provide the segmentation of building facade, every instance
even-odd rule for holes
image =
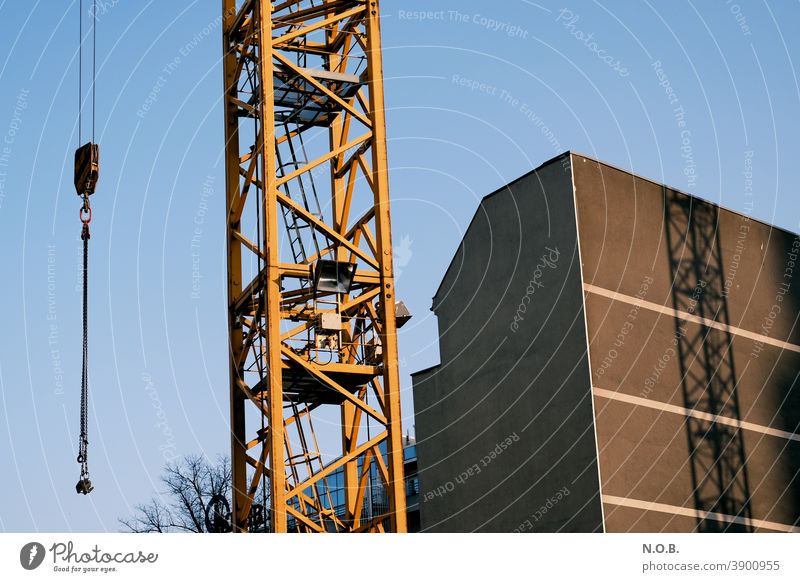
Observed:
[[[567,152],[483,199],[432,301],[440,332],[440,365],[413,374],[422,531],[571,531],[576,532],[800,531],[800,273],[798,236],[587,157]]]

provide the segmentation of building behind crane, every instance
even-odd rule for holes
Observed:
[[[800,289],[799,236],[576,153],[565,153],[483,199],[432,301],[440,331],[440,364],[413,375],[422,531],[658,532],[721,531],[800,531]]]

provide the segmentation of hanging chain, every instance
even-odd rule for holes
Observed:
[[[79,452],[77,460],[81,465],[81,479],[88,479],[88,428],[87,424],[88,410],[88,244],[90,237],[89,224],[91,220],[91,209],[89,203],[89,196],[85,194],[82,208],[80,212],[82,224],[81,238],[83,242],[83,315],[82,319],[83,325],[83,345],[81,387],[80,416],[80,429]]]
[[[89,478],[88,461],[88,245],[90,237],[89,223],[91,222],[92,215],[88,192],[83,197],[83,204],[79,212],[82,225],[81,238],[83,242],[83,288],[82,317],[83,331],[81,388],[80,407],[80,431],[77,461],[81,467],[80,479],[76,487],[77,493],[88,494],[93,488]]]

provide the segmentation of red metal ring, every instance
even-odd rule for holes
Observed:
[[[92,218],[92,210],[90,207],[87,209],[81,207],[79,211],[79,215],[80,219],[83,224],[88,224],[91,222]],[[88,218],[84,219],[84,212],[87,211],[88,209]]]

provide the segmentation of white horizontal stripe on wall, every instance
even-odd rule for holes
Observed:
[[[749,422],[742,421],[731,417],[722,416],[674,405],[668,404],[597,387],[593,387],[593,393],[598,396],[609,399],[646,407],[657,410],[695,418],[777,437],[800,442],[800,435],[795,433],[785,431]]]
[[[712,512],[659,503],[603,494],[602,501],[606,504],[626,507],[702,519],[709,519],[723,522],[739,524],[752,527],[790,533],[800,533],[800,528],[791,525],[763,520]]]
[[[793,344],[733,326],[721,323],[648,301],[609,290],[589,284],[584,284],[583,288],[587,292],[632,305],[672,317],[702,325],[706,327],[715,329],[787,350],[800,353],[800,345]]]

